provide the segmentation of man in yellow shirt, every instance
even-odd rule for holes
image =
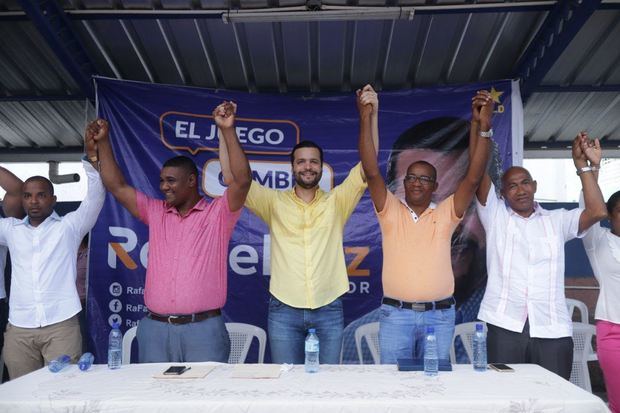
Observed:
[[[271,260],[270,297],[268,320],[268,330],[272,361],[276,363],[289,363],[300,364],[304,362],[304,342],[308,328],[315,328],[320,341],[320,364],[338,364],[342,344],[343,312],[340,296],[347,292],[349,287],[343,249],[343,233],[345,225],[367,187],[360,164],[353,167],[344,181],[328,193],[319,188],[323,165],[323,151],[315,142],[301,141],[291,151],[291,161],[295,184],[292,189],[283,191],[265,188],[253,180],[245,205],[269,226],[271,237]],[[370,117],[375,119],[373,130],[377,130],[377,115],[376,94]],[[222,172],[226,174],[226,165],[222,164]]]
[[[410,164],[404,178],[405,200],[400,200],[389,191],[379,170],[375,149],[371,137],[372,122],[370,116],[372,109],[363,93],[358,93],[358,109],[360,113],[360,155],[372,200],[378,216],[383,238],[383,263],[382,280],[384,297],[380,311],[380,330],[379,334],[381,362],[387,364],[395,363],[398,358],[422,357],[426,327],[433,326],[437,337],[439,359],[448,359],[454,329],[455,305],[454,296],[454,279],[451,263],[451,237],[471,202],[484,173],[490,145],[491,125],[493,102],[488,92],[482,90],[472,100],[472,109],[474,116],[480,118],[480,137],[470,133],[470,142],[477,139],[476,151],[470,154],[470,161],[467,172],[454,194],[436,204],[431,201],[434,192],[438,189],[436,168],[427,161],[415,161]]]

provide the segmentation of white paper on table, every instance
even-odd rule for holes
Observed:
[[[281,366],[278,364],[236,364],[231,375],[231,378],[239,378],[262,379],[268,379],[279,378],[281,371]]]
[[[160,379],[194,379],[203,378],[208,375],[211,371],[218,366],[212,365],[204,365],[202,366],[193,366],[182,374],[178,375],[164,375],[163,372],[159,373],[153,375],[153,378]]]

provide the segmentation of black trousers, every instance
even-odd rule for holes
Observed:
[[[519,333],[488,324],[487,347],[489,363],[528,363],[537,364],[569,380],[572,368],[573,356],[573,337],[551,338],[531,338],[529,332],[529,319],[525,324],[523,331]]]
[[[0,355],[3,349],[4,339],[4,334],[8,320],[8,314],[9,310],[8,303],[8,298],[3,298],[5,299],[0,299]],[[0,371],[0,383],[6,380],[3,379],[5,375],[8,381],[8,374],[4,374],[4,371]]]

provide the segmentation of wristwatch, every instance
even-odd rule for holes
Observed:
[[[491,127],[489,130],[485,132],[486,131],[479,131],[479,136],[486,138],[492,138],[493,136],[493,130]]]
[[[587,166],[577,169],[576,174],[579,175],[580,175],[586,172],[594,172],[600,170],[600,167],[594,166]]]

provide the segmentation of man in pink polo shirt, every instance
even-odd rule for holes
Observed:
[[[228,188],[221,197],[209,202],[199,194],[199,175],[194,162],[186,157],[178,156],[165,161],[160,176],[160,189],[166,200],[153,199],[127,184],[114,158],[109,140],[108,122],[101,120],[97,122],[98,130],[95,136],[99,151],[102,179],[108,191],[133,215],[149,226],[149,251],[144,300],[149,312],[138,325],[139,362],[176,362],[209,361],[227,362],[231,344],[219,309],[225,305],[227,290],[227,273],[226,260],[229,240],[246,198],[251,182],[251,174],[248,162],[235,135],[234,126],[236,107],[233,102],[224,102],[214,110],[213,116],[225,145],[232,169],[232,178],[227,182]]]

